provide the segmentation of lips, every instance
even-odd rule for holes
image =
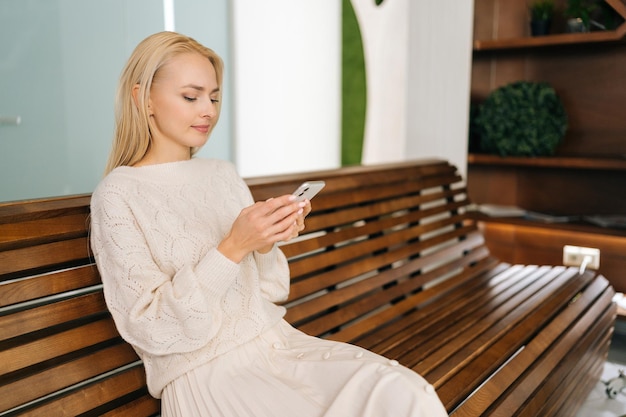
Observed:
[[[192,128],[200,132],[205,134],[209,132],[210,125],[193,125]]]

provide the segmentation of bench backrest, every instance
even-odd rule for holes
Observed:
[[[493,263],[473,222],[466,217],[465,209],[468,203],[465,188],[455,168],[444,161],[433,160],[247,179],[256,200],[261,200],[291,192],[304,180],[323,179],[328,185],[313,201],[314,210],[307,219],[305,234],[281,247],[289,258],[292,275],[292,289],[287,305],[287,320],[308,333],[340,340],[355,342],[410,311],[432,302],[448,288],[452,289]],[[132,348],[121,340],[106,309],[98,273],[89,252],[88,235],[89,195],[0,204],[0,415],[114,415],[147,416],[158,413],[159,403],[147,394],[142,366]]]
[[[292,278],[290,297],[286,304],[288,321],[309,334],[353,343],[402,316],[436,299],[465,281],[495,264],[474,221],[467,215],[468,199],[464,184],[455,167],[444,161],[427,161],[356,167],[291,176],[260,178],[248,181],[256,198],[263,199],[293,191],[302,180],[325,180],[327,185],[313,200],[313,212],[307,217],[306,229],[299,238],[281,247],[289,259]]]

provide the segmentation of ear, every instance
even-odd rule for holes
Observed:
[[[132,92],[131,92],[135,106],[139,109],[139,98],[140,86],[139,84],[135,84],[132,89]],[[150,105],[150,101],[148,104],[148,110],[150,111],[151,106]]]
[[[131,92],[135,106],[139,107],[138,101],[138,96],[140,87],[139,84],[135,84],[133,87]]]

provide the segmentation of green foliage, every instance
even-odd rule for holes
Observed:
[[[341,124],[342,144],[341,158],[343,166],[361,164],[365,125],[366,97],[365,63],[362,40],[358,22],[350,0],[343,0],[342,5],[342,116]]]
[[[554,12],[555,6],[553,0],[536,0],[530,7],[531,16],[532,20],[539,21],[544,20],[550,20]]]
[[[518,81],[499,88],[493,91],[481,105],[475,121],[479,131],[481,150],[490,153],[494,153],[504,156],[544,156],[553,154],[557,145],[562,141],[567,129],[567,115],[560,99],[553,88],[549,84],[541,82],[537,83],[522,81]]]
[[[568,0],[565,10],[565,16],[569,18],[580,18],[583,22],[584,26],[588,29],[590,24],[591,14],[598,9],[598,0]]]

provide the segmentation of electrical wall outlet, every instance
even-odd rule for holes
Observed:
[[[568,266],[580,267],[581,271],[587,268],[589,269],[598,270],[600,263],[600,250],[596,248],[580,247],[579,246],[565,245],[563,251],[563,265]]]

